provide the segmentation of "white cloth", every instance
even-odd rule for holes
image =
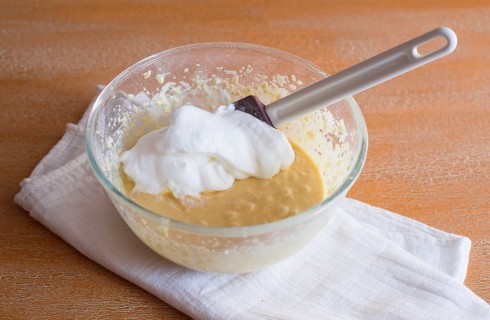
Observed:
[[[169,304],[196,319],[431,319],[472,319],[490,319],[490,306],[462,284],[466,274],[470,244],[470,239],[446,233],[405,217],[349,199],[345,200],[329,223],[313,241],[297,254],[275,265],[258,272],[240,275],[201,273],[178,266],[157,255],[136,238],[121,218],[94,176],[88,162],[84,147],[84,136],[87,112],[78,125],[68,124],[66,134],[34,170],[31,176],[21,183],[22,188],[15,198],[16,202],[30,212],[31,217],[37,220],[89,258],[148,291]]]

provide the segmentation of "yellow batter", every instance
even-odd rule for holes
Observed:
[[[323,185],[320,174],[314,163],[304,151],[293,144],[293,148],[295,152],[295,161],[287,170],[283,170],[271,179],[262,179],[250,178],[242,180],[236,180],[232,188],[227,190],[202,193],[200,199],[188,198],[185,206],[170,193],[154,195],[131,192],[135,184],[122,172],[124,187],[127,195],[136,202],[152,211],[173,219],[193,224],[216,226],[241,226],[261,224],[281,219],[303,211],[321,201],[324,195]]]

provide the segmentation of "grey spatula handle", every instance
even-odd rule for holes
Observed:
[[[371,58],[305,88],[267,106],[266,111],[272,123],[276,127],[298,117],[339,101],[347,97],[355,94],[444,56],[450,53],[456,48],[457,42],[456,34],[448,27],[440,27]],[[420,54],[417,48],[438,37],[446,38],[446,44],[442,47],[426,54]]]

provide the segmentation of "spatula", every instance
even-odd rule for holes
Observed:
[[[277,127],[298,117],[334,103],[355,94],[442,57],[454,51],[457,45],[457,37],[452,29],[445,27],[440,27],[433,30],[342,71],[326,78],[316,83],[289,95],[273,103],[266,106],[255,96],[248,96],[234,103],[235,109],[248,113],[272,126]],[[424,52],[427,44],[439,37],[445,39],[445,44],[434,50]]]

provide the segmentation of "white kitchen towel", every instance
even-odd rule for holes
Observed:
[[[93,174],[84,150],[84,136],[87,112],[78,125],[69,124],[63,138],[21,184],[21,189],[14,200],[28,211],[30,215],[89,258],[141,287],[195,319],[420,319],[469,320],[490,319],[490,306],[462,284],[466,274],[471,242],[467,238],[441,231],[402,216],[347,198],[320,234],[299,253],[275,265],[260,271],[241,275],[217,274],[192,271],[168,261],[147,248],[127,227]]]

